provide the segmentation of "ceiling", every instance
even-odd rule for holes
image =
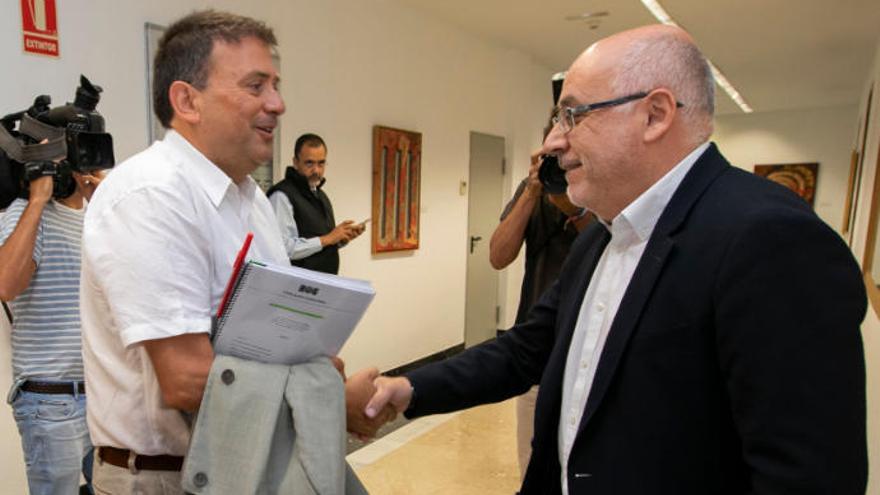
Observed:
[[[659,0],[666,11],[695,38],[702,50],[727,77],[756,112],[858,104],[880,37],[880,0],[845,0],[834,2],[811,0]],[[657,22],[639,0],[396,0],[401,3],[495,43],[515,48],[534,57],[536,61],[554,71],[565,70],[574,58],[590,44],[598,39],[628,28]],[[594,30],[585,21],[565,21],[566,16],[602,11],[609,13]],[[716,110],[718,114],[740,113],[738,107],[719,89]]]

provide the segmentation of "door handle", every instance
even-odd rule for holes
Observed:
[[[482,240],[482,236],[470,236],[470,253],[473,254],[475,246],[476,243]]]

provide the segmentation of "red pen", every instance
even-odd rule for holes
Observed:
[[[244,260],[248,251],[253,238],[253,232],[248,232],[241,248],[235,259],[233,266],[232,273],[228,281],[217,312],[217,318],[220,318],[226,305],[231,295],[236,280],[237,280],[243,266]]]

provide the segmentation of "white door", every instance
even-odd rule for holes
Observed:
[[[465,346],[469,347],[495,337],[498,324],[498,272],[491,267],[489,260],[489,241],[498,223],[501,210],[505,142],[503,138],[479,133],[470,132],[470,162],[468,210],[468,237],[465,241],[468,254],[467,261]]]

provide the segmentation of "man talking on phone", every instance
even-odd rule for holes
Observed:
[[[268,196],[276,215],[288,256],[292,265],[336,275],[339,270],[339,249],[364,232],[366,222],[354,223],[351,219],[336,224],[331,203],[322,187],[326,181],[324,177],[326,164],[327,148],[323,139],[315,134],[308,133],[300,136],[295,142],[293,165],[287,168],[284,179],[269,189]]]

